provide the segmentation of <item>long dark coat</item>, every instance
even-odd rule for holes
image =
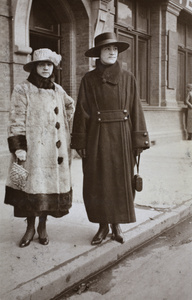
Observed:
[[[134,200],[135,194],[133,183],[135,158],[133,149],[140,148],[144,149],[149,148],[149,143],[144,116],[140,100],[137,91],[135,79],[133,75],[125,70],[121,70],[119,63],[117,62],[109,67],[104,67],[98,59],[97,65],[95,70],[89,72],[83,77],[80,88],[74,120],[71,144],[71,148],[76,149],[86,149],[86,157],[83,161],[84,182],[83,185],[83,196],[88,217],[91,222],[100,223],[124,223],[135,222]]]

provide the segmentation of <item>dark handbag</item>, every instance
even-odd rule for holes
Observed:
[[[143,187],[143,182],[142,178],[139,174],[139,169],[140,157],[140,153],[138,156],[138,161],[136,156],[137,173],[138,174],[134,175],[134,186],[135,190],[139,192],[142,191]]]

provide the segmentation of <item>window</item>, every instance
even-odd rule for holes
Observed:
[[[188,53],[188,57],[187,58],[188,61],[187,66],[187,83],[192,83],[192,53],[190,53],[192,52]]]
[[[123,25],[127,27],[128,26],[134,26],[134,6],[131,0],[119,0],[118,3],[118,8],[117,13],[118,23]]]
[[[49,34],[58,35],[58,26],[57,21],[55,17],[51,8],[41,0],[33,0],[31,11],[30,22],[30,29],[36,31],[45,33]]]
[[[178,20],[177,28],[178,32],[178,45],[179,49],[178,50],[177,71],[177,101],[181,103],[185,103],[186,95],[186,86],[188,83],[192,83],[192,24],[189,22],[186,23],[181,14],[181,18],[179,19]]]
[[[134,60],[134,55],[133,51],[130,50],[134,48],[134,38],[130,35],[125,34],[121,31],[118,31],[119,39],[120,40],[126,42],[128,42],[130,46],[127,50],[119,54],[119,60],[122,66],[125,70],[128,70],[132,72],[133,73],[135,73],[135,68],[134,70],[135,65]]]
[[[185,24],[183,23],[179,23],[177,24],[178,40],[178,44],[181,46],[185,46],[186,42],[185,41],[186,34],[185,33],[186,27],[185,29]]]
[[[192,25],[188,25],[186,29],[187,29],[186,40],[186,46],[191,49],[192,49]]]
[[[48,48],[55,52],[60,53],[60,25],[57,20],[52,9],[47,2],[45,6],[46,1],[40,0],[33,0],[31,11],[29,24],[30,30],[30,46],[33,50],[33,51],[40,48]],[[59,83],[61,82],[61,69],[57,70],[56,77],[56,82]]]
[[[186,88],[185,69],[185,63],[186,65],[185,58],[185,53],[181,51],[179,51],[178,54],[178,62],[177,79],[177,101],[180,102],[184,102],[185,96],[186,96],[185,92]]]
[[[123,0],[116,0],[116,20],[115,27],[119,40],[128,42],[131,45],[128,49],[119,55],[119,60],[123,68],[132,72],[135,76],[137,80],[139,89],[140,97],[143,103],[149,103],[148,83],[149,57],[149,48],[150,44],[149,25],[150,21],[149,16],[149,9],[146,3],[143,3],[143,1]]]
[[[148,63],[148,56],[147,45],[147,41],[140,39],[138,41],[138,80],[138,85],[140,92],[140,97],[142,101],[145,101],[147,98],[147,84],[148,73],[147,69]]]
[[[137,19],[137,28],[139,31],[147,33],[148,31],[148,8],[147,8],[145,3],[141,2],[138,4]]]

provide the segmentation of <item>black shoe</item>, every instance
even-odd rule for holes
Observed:
[[[35,234],[35,229],[27,229],[26,233],[25,234],[21,240],[19,244],[20,247],[23,248],[28,246],[33,239],[33,238]]]
[[[49,244],[49,240],[48,236],[45,238],[40,238],[39,236],[39,243],[43,245],[48,245]]]
[[[101,243],[106,237],[109,232],[109,229],[108,224],[100,224],[99,230],[98,231],[95,236],[94,236],[92,240],[91,245],[97,245]]]
[[[41,231],[38,225],[37,231],[39,235],[38,240],[39,238],[39,243],[43,245],[47,245],[49,244],[49,240],[48,236],[46,232],[46,229],[42,230]]]
[[[118,242],[123,244],[124,243],[124,239],[123,234],[122,232],[119,224],[111,224],[112,234],[111,240],[112,238],[112,240],[116,240]]]

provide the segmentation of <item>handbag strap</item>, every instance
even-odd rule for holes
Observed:
[[[19,165],[21,165],[21,161],[16,157],[15,162]]]
[[[16,156],[15,163],[21,166],[23,166],[23,162],[18,158]]]
[[[140,158],[140,153],[137,157],[136,155],[136,160],[137,170],[137,174],[139,174],[139,170]]]

